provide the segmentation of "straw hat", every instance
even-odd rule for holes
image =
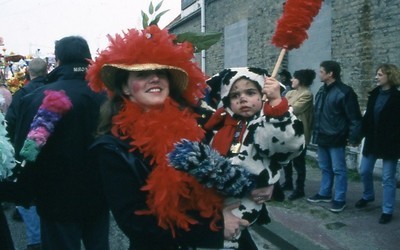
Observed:
[[[109,36],[110,45],[104,50],[100,52],[94,61],[91,61],[86,77],[89,82],[89,86],[95,91],[101,91],[105,90],[112,96],[118,86],[116,74],[120,70],[133,71],[156,70],[165,69],[170,73],[170,88],[177,91],[178,97],[183,98],[190,105],[197,105],[200,99],[203,98],[208,87],[205,82],[206,78],[204,74],[194,60],[194,47],[189,41],[179,42],[176,39],[176,35],[170,33],[165,29],[160,29],[158,26],[152,25],[142,30],[130,29],[121,35],[117,33],[115,37]]]
[[[177,67],[166,65],[148,63],[146,64],[135,64],[131,65],[119,64],[107,64],[103,65],[100,73],[102,80],[109,90],[115,91],[116,87],[116,82],[115,84],[116,76],[116,72],[120,70],[130,71],[134,72],[156,70],[167,70],[170,74],[171,79],[170,80],[171,88],[175,89],[181,93],[185,90],[188,84],[188,76],[186,72],[182,69]]]

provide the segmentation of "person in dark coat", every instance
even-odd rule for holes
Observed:
[[[100,106],[105,99],[105,95],[93,92],[89,87],[85,78],[87,68],[91,54],[87,43],[82,37],[70,36],[57,41],[55,45],[55,54],[58,66],[48,76],[48,84],[23,97],[18,110],[14,138],[16,158],[22,160],[19,153],[24,144],[32,122],[45,95],[46,90],[63,91],[72,103],[72,108],[65,114],[60,119],[34,162],[28,162],[18,178],[19,186],[24,188],[35,201],[41,222],[42,249],[79,249],[82,241],[87,249],[109,249],[108,238],[109,215],[103,194],[98,169],[88,164],[88,147],[93,142]]]
[[[6,119],[8,124],[7,128],[12,142],[15,131],[15,124],[17,116],[18,116],[17,111],[22,98],[26,95],[32,92],[45,84],[45,78],[47,74],[47,62],[40,58],[34,58],[29,62],[28,71],[28,76],[29,82],[24,86],[14,93],[13,98],[7,113],[6,114]],[[34,249],[40,249],[40,220],[37,214],[36,210],[36,206],[33,205],[28,207],[18,206],[17,207],[18,212],[21,216],[26,226],[27,246],[27,250]]]
[[[375,193],[373,183],[373,171],[377,159],[382,159],[383,166],[382,171],[383,194],[382,209],[382,213],[378,223],[384,224],[389,223],[392,219],[395,204],[396,184],[396,171],[398,159],[400,158],[400,92],[398,88],[400,85],[400,73],[396,65],[390,64],[382,64],[377,69],[375,78],[378,86],[370,92],[365,113],[362,120],[362,131],[365,138],[360,169],[364,191],[361,199],[356,204],[356,208],[363,208],[370,202],[375,201]]]
[[[320,79],[324,84],[320,88],[316,95],[314,109],[314,118],[312,134],[312,142],[318,145],[318,161],[322,174],[320,188],[317,194],[306,200],[313,203],[322,202],[333,202],[330,211],[337,213],[342,211],[346,206],[347,180],[347,169],[345,157],[345,148],[347,145],[356,146],[360,144],[361,120],[361,113],[358,101],[357,95],[351,87],[343,83],[340,76],[341,70],[340,64],[334,61],[323,61],[320,65]],[[334,194],[332,198],[332,191],[334,187]]]
[[[9,107],[5,117],[7,121],[8,126],[7,127],[8,134],[12,142],[15,131],[15,126],[17,114],[18,107],[20,103],[22,98],[26,95],[33,92],[36,89],[44,85],[45,83],[45,78],[47,74],[47,65],[46,61],[40,58],[35,58],[30,61],[28,68],[28,72],[30,81],[13,94],[12,101]]]
[[[215,190],[201,184],[193,177],[182,171],[177,170],[168,161],[167,156],[182,139],[198,143],[204,138],[204,131],[198,124],[196,119],[198,115],[192,109],[203,96],[207,87],[204,74],[193,61],[193,46],[189,41],[177,42],[175,36],[155,25],[151,25],[142,30],[131,29],[123,34],[110,39],[110,45],[100,53],[88,70],[88,77],[91,87],[98,91],[108,89],[109,99],[102,108],[101,119],[98,131],[99,135],[91,149],[93,165],[100,167],[106,196],[111,210],[118,225],[130,241],[130,249],[184,249],[201,247],[208,248],[222,248],[224,239],[232,239],[248,226],[249,222],[233,215],[232,210],[240,204],[224,205],[222,196]],[[252,249],[248,246],[254,243],[245,229],[239,242],[240,249]],[[279,97],[279,85],[276,80],[274,95]],[[259,194],[261,200],[267,200]]]

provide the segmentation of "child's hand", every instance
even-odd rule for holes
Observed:
[[[273,185],[269,185],[269,186],[262,188],[258,188],[251,191],[251,197],[255,203],[256,202],[257,204],[261,204],[265,202],[270,200],[272,196],[274,187]]]
[[[264,82],[264,86],[262,90],[262,93],[265,95],[271,106],[275,106],[279,104],[281,102],[280,85],[279,81],[278,81],[274,78],[270,77],[266,77]]]

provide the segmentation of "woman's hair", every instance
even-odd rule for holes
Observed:
[[[400,72],[397,66],[393,64],[383,63],[385,64],[381,64],[377,69],[376,72],[380,69],[383,73],[387,75],[388,83],[393,86],[400,86]]]
[[[129,76],[129,72],[125,70],[118,70],[115,75],[116,88],[112,96],[110,96],[108,100],[102,105],[100,109],[100,113],[99,124],[97,130],[97,135],[102,135],[106,134],[110,132],[112,127],[112,118],[117,114],[118,114],[123,105],[125,95],[122,88],[127,82]]]
[[[314,70],[308,69],[303,69],[294,72],[293,77],[299,80],[299,85],[304,86],[310,86],[313,82],[316,76],[316,74]]]

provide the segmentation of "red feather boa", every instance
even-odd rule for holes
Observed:
[[[158,220],[159,226],[165,229],[170,228],[174,236],[176,226],[185,230],[190,230],[190,225],[198,223],[186,213],[191,210],[199,211],[201,215],[206,218],[212,218],[211,229],[218,230],[216,222],[221,219],[220,212],[222,208],[223,199],[213,190],[204,187],[195,180],[195,178],[183,172],[175,170],[173,167],[169,166],[166,155],[173,149],[175,143],[184,138],[193,141],[199,141],[204,137],[204,132],[201,128],[197,126],[196,115],[188,109],[181,109],[176,102],[169,97],[161,110],[152,110],[148,112],[143,112],[141,108],[136,104],[126,100],[123,108],[120,113],[113,118],[113,124],[112,133],[117,136],[123,139],[131,139],[132,150],[139,150],[146,157],[150,157],[153,170],[147,180],[147,184],[141,189],[148,192],[147,203],[149,210],[145,211],[136,211],[136,214],[144,215],[151,214],[157,216]]]

